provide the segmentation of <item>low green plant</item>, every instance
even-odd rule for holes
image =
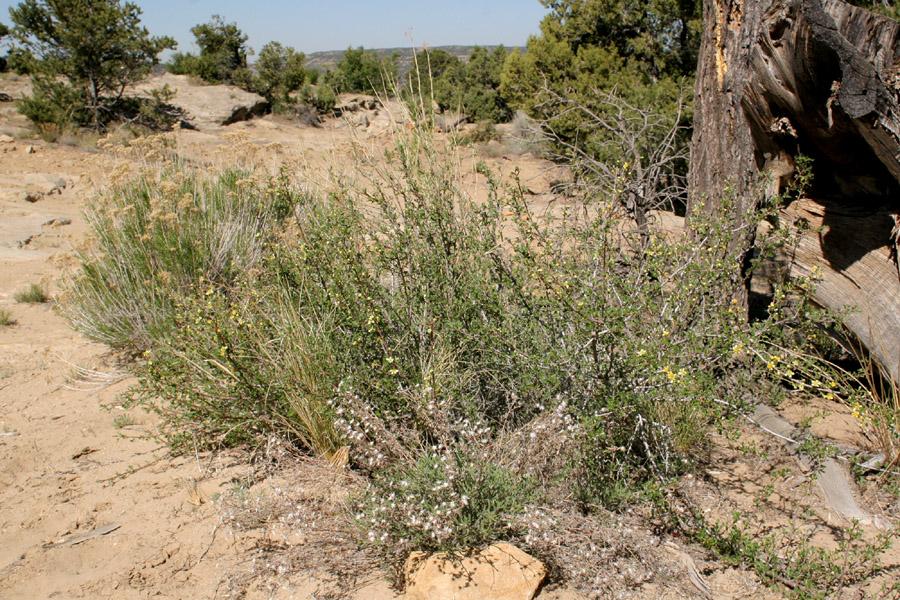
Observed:
[[[7,326],[11,326],[16,324],[16,320],[13,316],[11,311],[7,309],[0,309],[0,326],[6,327]]]
[[[474,144],[484,143],[492,141],[500,141],[502,137],[495,127],[493,123],[481,121],[472,130],[465,133],[460,141],[463,143]]]
[[[115,429],[121,429],[132,425],[135,423],[134,419],[131,415],[127,414],[121,414],[114,417],[112,424]]]
[[[44,288],[41,284],[33,283],[26,288],[16,293],[15,296],[16,301],[23,303],[27,303],[40,304],[48,302],[49,298]]]
[[[790,528],[767,533],[756,530],[745,515],[735,514],[729,522],[709,522],[697,515],[693,536],[701,544],[732,564],[746,566],[752,569],[764,583],[780,589],[786,597],[798,600],[822,600],[844,597],[849,587],[863,583],[884,571],[879,558],[892,546],[892,539],[896,532],[880,532],[871,540],[864,539],[864,531],[856,522],[843,532],[836,549],[827,550],[812,544],[805,533]],[[900,598],[900,590],[895,582],[889,582],[879,589],[879,598]]]
[[[301,92],[301,98],[302,102],[316,109],[321,115],[332,111],[337,101],[337,97],[331,86],[324,82],[320,82],[314,87],[310,85],[305,85]]]

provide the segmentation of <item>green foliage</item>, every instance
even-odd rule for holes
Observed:
[[[145,355],[148,360],[136,369],[140,383],[131,396],[132,401],[154,411],[163,417],[163,434],[173,448],[187,448],[194,444],[206,447],[258,442],[261,437],[276,432],[285,437],[295,438],[316,455],[330,458],[341,446],[327,402],[331,391],[322,369],[327,368],[330,355],[321,332],[313,328],[278,289],[251,278],[244,278],[228,287],[203,279],[182,297],[174,298],[173,329],[165,339],[156,341],[152,350]]]
[[[304,53],[297,53],[293,48],[284,46],[277,42],[270,42],[263,47],[259,54],[256,64],[256,71],[251,80],[251,90],[263,96],[274,105],[291,104],[290,94],[300,89],[306,79],[306,70],[304,65],[305,57]]]
[[[700,515],[695,516],[696,523],[691,535],[704,546],[734,565],[743,565],[753,569],[764,583],[779,589],[789,598],[797,600],[824,600],[844,597],[848,586],[862,582],[884,571],[879,558],[885,551],[891,548],[894,532],[881,532],[871,541],[864,540],[862,528],[856,522],[844,532],[835,550],[828,550],[811,545],[807,533],[788,529],[771,532],[768,523],[754,527],[745,515],[735,514],[730,522],[708,522]],[[899,598],[900,594],[897,584],[889,581],[880,591],[879,598]]]
[[[309,85],[304,87],[301,96],[303,102],[315,108],[318,113],[323,114],[332,111],[337,101],[337,97],[333,89],[326,83],[322,82],[313,87]]]
[[[337,93],[353,92],[375,94],[391,88],[396,77],[397,71],[395,56],[390,59],[380,59],[374,50],[365,50],[361,46],[357,48],[348,47],[335,69],[327,72],[324,77],[325,83],[332,87]]]
[[[235,23],[226,23],[220,15],[214,15],[210,22],[194,26],[191,31],[200,50],[199,56],[189,54],[175,54],[167,67],[172,73],[198,76],[208,83],[225,83],[248,87],[251,77],[247,63],[247,57],[252,51],[246,45],[247,37]]]
[[[3,44],[7,35],[9,34],[9,29],[7,25],[0,23],[0,44]],[[0,58],[0,72],[6,72],[8,65],[8,56],[4,56]]]
[[[25,49],[12,47],[6,58],[6,66],[8,70],[22,76],[32,75],[34,71],[33,66],[33,56]]]
[[[94,115],[89,108],[90,100],[87,90],[69,85],[56,79],[35,75],[32,80],[32,95],[23,98],[17,102],[19,111],[27,118],[38,126],[42,133],[51,130],[57,133],[73,126],[86,126],[92,123]]]
[[[272,434],[288,437],[317,455],[348,462],[371,475],[371,486],[356,504],[365,540],[396,566],[411,549],[464,551],[493,541],[522,535],[528,507],[545,498],[575,498],[584,508],[619,507],[634,497],[662,499],[659,490],[705,455],[708,430],[726,427],[745,407],[747,390],[761,381],[783,382],[774,348],[790,348],[809,357],[812,331],[827,318],[810,319],[810,280],[777,291],[767,319],[749,325],[738,299],[743,289],[739,262],[724,257],[733,224],[699,212],[687,215],[690,236],[678,236],[649,220],[641,224],[607,188],[578,187],[566,202],[537,213],[519,182],[499,183],[482,164],[477,167],[487,186],[487,198],[475,201],[453,163],[434,137],[421,104],[410,128],[395,132],[396,144],[363,185],[338,178],[326,191],[298,193],[286,176],[271,178],[241,168],[202,174],[175,159],[157,173],[144,171],[109,190],[87,215],[98,241],[71,282],[65,309],[76,326],[93,337],[143,355],[131,400],[162,415],[166,441],[180,449],[260,442]],[[625,119],[615,135],[633,139],[647,123]],[[771,214],[769,206],[746,217],[754,224]],[[791,243],[782,235],[771,247]]]
[[[16,293],[14,298],[21,303],[35,303],[37,304],[46,303],[49,299],[46,292],[41,284],[32,283],[26,288]]]
[[[417,54],[413,69],[408,76],[408,90],[414,98],[420,97],[433,99],[441,110],[457,110],[469,115],[474,120],[494,123],[508,121],[513,113],[500,93],[501,75],[508,52],[501,46],[491,52],[485,47],[476,46],[465,64],[442,50],[424,50]]]
[[[617,1],[585,0],[541,0],[551,11],[541,23],[541,35],[529,38],[526,53],[514,52],[507,58],[500,86],[502,96],[513,109],[521,109],[539,120],[547,121],[558,137],[590,152],[595,143],[609,136],[601,129],[585,129],[585,113],[566,110],[563,99],[585,107],[596,116],[606,116],[606,104],[598,99],[600,92],[616,94],[632,105],[666,116],[677,114],[681,102],[683,89],[691,87],[699,43],[701,19],[700,3],[695,0],[660,0],[638,4]],[[681,116],[689,123],[690,111]],[[687,135],[681,143],[687,145]]]
[[[165,49],[175,47],[175,41],[168,37],[150,37],[146,29],[140,26],[140,9],[134,4],[117,0],[26,0],[9,10],[15,26],[13,34],[20,45],[16,67],[33,73],[36,91],[30,102],[25,104],[26,115],[37,123],[60,123],[61,119],[70,118],[77,124],[89,122],[99,130],[119,115],[125,87],[146,76],[158,61],[157,55]]]
[[[891,0],[849,0],[849,3],[883,15],[895,20],[900,19],[900,8]]]
[[[199,77],[200,67],[200,58],[196,55],[189,53],[185,53],[177,52],[172,55],[169,63],[166,64],[166,69],[171,73],[178,75],[187,75]]]
[[[426,49],[418,52],[414,57],[413,67],[407,76],[407,88],[412,98],[430,98],[435,96],[434,87],[435,81],[440,78],[448,68],[458,68],[460,63],[459,59],[443,50],[437,49]]]
[[[499,141],[502,137],[495,127],[493,123],[489,121],[484,121],[479,123],[470,131],[465,134],[460,141],[463,143],[468,143],[473,144],[484,143],[492,141]]]

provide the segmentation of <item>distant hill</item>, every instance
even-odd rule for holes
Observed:
[[[423,48],[398,47],[398,48],[374,49],[380,58],[390,58],[395,52],[398,56],[398,69],[401,76],[408,72],[412,67],[414,54]],[[306,63],[307,67],[323,71],[329,68],[333,68],[343,57],[345,50],[310,53],[306,55]],[[442,50],[464,61],[468,58],[475,46],[440,46],[428,48],[432,50]],[[499,46],[493,45],[486,45],[487,50],[492,51]],[[517,47],[505,47],[509,51],[513,51]]]

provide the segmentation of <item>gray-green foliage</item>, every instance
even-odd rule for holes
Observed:
[[[68,315],[74,326],[92,338],[135,354],[148,350],[157,342],[166,339],[176,325],[178,299],[191,293],[202,279],[210,285],[227,287],[260,260],[263,244],[258,232],[266,230],[284,209],[282,205],[287,201],[278,185],[260,191],[260,180],[251,180],[249,171],[229,169],[212,179],[175,162],[155,173],[140,176],[120,186],[114,186],[92,203],[87,213],[87,219],[96,237],[94,249],[81,254],[82,267],[70,281]]]
[[[133,3],[114,0],[26,0],[9,10],[14,26],[13,32],[21,67],[33,75],[34,94],[20,103],[23,113],[35,123],[51,123],[61,126],[69,122],[101,128],[110,120],[118,116],[124,107],[123,94],[126,86],[146,76],[157,62],[160,51],[176,46],[174,40],[168,37],[151,37],[146,29],[140,26],[141,10]]]

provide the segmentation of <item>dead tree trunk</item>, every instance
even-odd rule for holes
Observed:
[[[797,155],[812,156],[814,180],[804,199],[783,208],[785,222],[809,224],[796,253],[791,274],[810,274],[815,266],[823,274],[815,299],[827,308],[857,307],[845,323],[885,368],[900,382],[900,273],[897,266],[897,222],[900,205],[900,23],[837,0],[704,0],[704,29],[695,92],[695,129],[691,150],[689,209],[726,213],[737,228],[729,253],[742,257],[753,242],[754,231],[747,227],[747,211],[792,178]]]

